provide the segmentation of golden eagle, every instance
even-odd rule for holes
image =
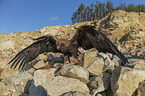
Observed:
[[[94,26],[86,25],[84,25],[77,28],[76,32],[73,37],[69,40],[63,39],[58,39],[51,35],[47,35],[34,39],[36,41],[18,53],[8,64],[11,64],[11,68],[17,68],[15,67],[19,66],[19,69],[23,69],[25,65],[26,65],[33,60],[40,54],[46,52],[55,52],[53,53],[59,52],[63,54],[65,58],[64,61],[69,60],[70,55],[71,56],[75,58],[77,58],[77,57],[79,54],[78,48],[81,47],[85,50],[92,49],[90,48],[95,48],[100,52],[104,52],[104,53],[108,52],[118,56],[121,60],[123,65],[127,65],[129,63],[127,59],[117,48],[103,33],[97,30],[96,31]]]

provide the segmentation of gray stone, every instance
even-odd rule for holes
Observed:
[[[12,95],[13,96],[29,96],[27,95],[21,95],[24,93],[20,92],[16,91],[17,92],[13,92]]]
[[[94,79],[92,79],[88,85],[90,89],[94,91],[93,94],[93,96],[96,96],[97,93],[98,95],[101,91],[101,93],[108,89],[109,88],[110,80],[110,76],[112,76],[108,73],[104,73],[102,74],[99,76],[98,76]]]
[[[145,71],[137,70],[133,70],[129,68],[125,67],[116,67],[118,68],[114,69],[111,77],[111,88],[115,96],[131,96],[137,88],[139,83],[140,82],[144,80],[145,80]]]
[[[102,73],[103,72],[104,62],[103,58],[102,57],[98,57],[96,52],[86,52],[84,56],[84,68],[88,70],[90,72],[96,75],[98,75]]]
[[[0,96],[5,90],[6,92],[7,87],[6,86],[3,82],[0,81]]]
[[[104,60],[104,71],[109,70],[113,71],[115,64],[110,58],[107,54],[102,53],[98,53]]]
[[[44,67],[48,65],[48,63],[44,63],[46,62],[42,60],[38,61],[40,60],[35,60],[34,64],[32,64],[34,68],[38,69]]]
[[[60,76],[56,76],[55,78],[54,72],[57,70],[54,68],[47,70],[39,70],[34,73],[34,83],[32,83],[29,90],[30,96],[35,96],[33,95],[37,96],[38,92],[36,92],[37,90],[41,89],[40,92],[41,95],[44,90],[46,94],[51,96],[54,95],[52,96],[57,96],[62,94],[66,92],[72,91],[72,90],[74,91],[87,92],[88,94],[89,90],[89,89],[84,83],[77,79],[69,78]],[[40,85],[40,88],[39,87]]]
[[[12,92],[8,90],[6,90],[1,94],[0,95],[3,96],[12,96]]]
[[[136,90],[135,94],[131,95],[134,96],[144,96],[145,94],[145,80],[141,82],[140,81],[138,88]]]
[[[7,86],[7,90],[11,91],[12,92],[16,92],[16,90],[15,85],[11,84],[10,84],[8,85]]]
[[[32,74],[29,73],[27,71],[24,71],[24,72],[23,71],[16,74],[15,74],[15,76],[12,78],[12,84],[14,85],[17,91],[24,92],[24,91],[26,88],[29,89],[30,84],[29,86],[25,84],[28,84],[28,82],[29,80],[32,80],[33,77],[32,77]],[[28,87],[28,88],[27,88]]]
[[[129,62],[134,65],[135,65],[134,68],[134,69],[141,70],[145,71],[145,60],[141,59],[130,59]]]
[[[85,69],[79,66],[75,65],[68,64],[64,64],[64,66],[55,74],[58,75],[65,76],[70,78],[74,78],[78,79],[83,82],[86,83],[89,81],[89,72]]]

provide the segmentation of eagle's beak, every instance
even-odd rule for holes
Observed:
[[[61,48],[59,47],[61,46],[57,46],[57,49]]]

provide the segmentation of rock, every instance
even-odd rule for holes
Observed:
[[[1,74],[3,70],[4,69],[0,68],[0,79],[2,79]]]
[[[141,59],[131,59],[129,60],[130,64],[131,64],[135,65],[134,69],[141,70],[145,71],[145,60]]]
[[[0,55],[1,60],[0,58],[0,68],[3,69],[9,69],[9,65],[7,65],[10,60],[10,59],[5,58],[6,56],[6,55],[2,57]]]
[[[2,95],[3,96],[12,96],[12,92],[7,90],[3,92]]]
[[[107,95],[106,94],[106,93],[104,91],[103,93],[99,93],[96,95],[94,95],[94,96],[112,96],[107,94]]]
[[[48,65],[47,61],[48,57],[46,55],[42,54],[41,54],[36,58],[38,59],[33,60],[30,64],[26,65],[26,68],[27,70],[33,68],[33,67],[37,69],[44,67]]]
[[[24,93],[22,93],[18,96],[29,96],[31,95]]]
[[[48,65],[48,63],[42,60],[35,60],[32,65],[34,68],[38,69],[44,67]]]
[[[115,64],[110,58],[107,54],[102,53],[98,53],[104,60],[104,71],[108,70],[112,72],[114,68]]]
[[[142,48],[143,53],[145,53],[145,47]]]
[[[39,70],[34,73],[34,81],[31,85],[29,90],[29,94],[32,96],[41,96],[42,92],[46,94],[51,96],[54,95],[52,96],[57,96],[62,94],[66,92],[73,91],[85,92],[89,93],[89,89],[88,88],[84,83],[79,80],[73,78],[69,78],[60,76],[56,76],[55,78],[54,72],[57,70],[53,68],[52,69],[46,70]],[[39,90],[40,89],[42,90]],[[37,91],[38,90],[40,91]]]
[[[34,72],[37,70],[35,68],[31,68],[27,70],[29,73],[34,74]]]
[[[16,92],[16,90],[15,85],[11,84],[10,84],[8,85],[7,86],[7,90],[11,91],[12,92]]]
[[[144,59],[145,61],[145,47],[143,47],[142,50],[142,52],[139,56],[140,59]]]
[[[96,75],[98,75],[102,73],[103,72],[104,62],[103,58],[99,57],[98,57],[96,52],[86,52],[84,56],[84,68],[86,69],[90,72]]]
[[[87,84],[92,91],[93,91],[93,96],[97,96],[95,95],[103,92],[105,92],[105,89],[106,91],[109,87],[110,81],[110,79],[109,79],[111,75],[107,73],[105,73],[101,74],[101,75],[94,78],[95,79],[90,80],[90,83]]]
[[[28,86],[27,84],[29,83],[26,83],[30,80],[32,80],[32,78],[33,78],[31,74],[26,71],[22,72],[24,71],[17,73],[12,79],[12,83],[15,87],[16,91],[23,92],[24,92],[24,90],[28,92],[28,89],[29,89],[31,82]],[[25,90],[26,88],[27,90]]]
[[[51,81],[54,77],[54,71],[57,69],[50,69],[48,70],[38,70],[34,72],[34,75],[33,80],[29,89],[29,92],[30,96],[46,96],[47,92],[48,91],[44,88],[50,83],[47,82],[51,82]]]
[[[118,68],[114,69],[111,77],[111,88],[115,96],[131,96],[133,94],[137,87],[139,83],[140,82],[144,80],[145,80],[145,71],[137,70],[133,70],[129,68],[125,67],[116,67]]]
[[[11,41],[4,41],[6,42],[1,42],[0,46],[1,44],[0,50],[3,50],[7,48],[12,48],[13,50],[14,46],[14,43]]]
[[[13,70],[10,69],[6,70],[6,69],[2,71],[1,74],[2,81],[7,85],[12,84],[12,77],[20,71],[16,70],[11,69]]]
[[[12,96],[29,96],[27,95],[21,95],[24,93],[20,92],[16,92],[18,91],[14,92],[13,91]]]
[[[111,34],[109,37],[112,41],[117,41],[120,39],[124,40],[124,42],[121,42],[123,46],[124,43],[123,49],[124,47],[127,52],[130,48],[138,49],[141,50],[141,46],[139,49],[138,46],[142,45],[143,48],[143,43],[145,39],[144,36],[145,36],[144,33],[145,29],[144,24],[145,18],[142,16],[145,16],[145,14],[140,15],[140,13],[127,12],[122,10],[120,10],[116,11],[112,12],[112,13],[109,19],[111,21],[106,22],[107,24],[107,26],[111,24],[112,25],[117,25],[112,27],[115,29],[108,32]],[[121,38],[123,37],[127,37],[126,38]],[[108,27],[107,28],[108,30]]]
[[[0,81],[0,88],[2,86],[6,86],[4,82]]]
[[[70,78],[74,78],[78,79],[83,82],[86,83],[89,81],[89,72],[85,69],[79,66],[75,65],[68,64],[64,64],[63,67],[55,74],[58,75],[65,76]]]
[[[37,57],[39,60],[47,60],[48,59],[47,55],[41,54]]]
[[[138,87],[135,92],[132,96],[144,96],[145,94],[145,80],[141,82],[140,82]]]
[[[51,88],[48,92],[48,94],[52,95],[51,94],[57,95],[61,93],[68,92],[73,90],[74,91],[86,92],[89,93],[89,90],[87,86],[82,82],[79,82],[81,81],[76,79],[64,77],[58,76],[55,78],[54,79],[52,83],[53,84],[47,87],[49,88],[53,86],[53,88]],[[61,90],[56,90],[59,89]]]
[[[92,63],[96,61],[97,57],[97,53],[95,52],[91,52],[87,51],[84,55],[84,66],[82,67],[87,68],[92,64]]]
[[[55,26],[51,26],[45,27],[39,30],[44,34],[42,35],[51,34],[55,36],[57,34],[60,27],[61,26],[57,25]]]
[[[92,96],[90,94],[83,92],[74,91],[73,93],[72,91],[70,92],[64,93],[60,96]]]
[[[5,92],[7,88],[6,85],[2,82],[0,81],[0,95],[3,94],[4,90]]]

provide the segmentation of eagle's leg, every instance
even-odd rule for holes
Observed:
[[[70,63],[69,56],[68,55],[64,55],[64,63]]]
[[[77,65],[80,65],[80,58],[76,58],[72,56],[71,58],[70,56],[70,60],[72,64],[73,63]]]

